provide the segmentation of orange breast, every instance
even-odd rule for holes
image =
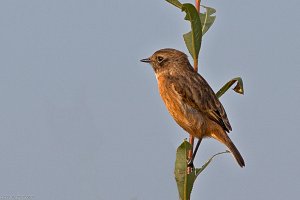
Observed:
[[[157,78],[158,84],[158,86],[161,97],[165,104],[169,112],[174,119],[184,130],[193,135],[196,137],[201,137],[203,134],[201,130],[203,125],[203,120],[204,122],[202,115],[191,107],[190,107],[183,102],[181,98],[175,91],[169,83],[164,76],[160,76]]]

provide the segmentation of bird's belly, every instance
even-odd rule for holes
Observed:
[[[175,99],[167,95],[165,96],[164,96],[163,100],[169,112],[174,119],[184,130],[198,138],[203,137],[203,134],[201,130],[203,130],[203,123],[204,121],[201,113],[197,110],[185,104],[179,99]]]

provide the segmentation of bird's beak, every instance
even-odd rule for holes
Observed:
[[[145,58],[147,59],[143,59],[139,60],[142,62],[149,63],[151,62],[150,58]]]

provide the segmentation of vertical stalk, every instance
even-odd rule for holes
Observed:
[[[189,161],[191,159],[193,154],[194,140],[194,136],[190,135],[189,139],[189,143],[192,145],[192,149],[191,150],[190,149],[188,153],[188,157]],[[200,4],[201,0],[195,0],[195,6],[198,12],[200,12]],[[197,73],[198,71],[198,59],[195,59],[194,62],[194,69]],[[187,173],[190,173],[192,171],[191,167],[188,167],[187,169]]]
[[[198,59],[195,59],[194,62],[194,69],[197,73],[198,71]]]
[[[195,6],[198,12],[200,12],[200,6],[201,0],[195,0]]]

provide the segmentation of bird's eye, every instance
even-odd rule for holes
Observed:
[[[163,57],[159,56],[158,55],[157,60],[160,64],[164,59]]]

